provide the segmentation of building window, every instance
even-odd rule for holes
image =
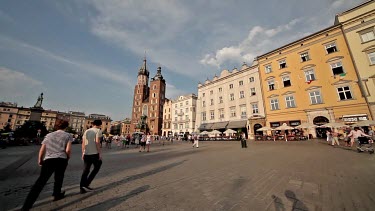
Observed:
[[[185,120],[189,120],[189,115],[185,115]]]
[[[256,103],[252,104],[252,113],[254,114],[258,114],[259,112],[258,105],[259,104]]]
[[[202,112],[202,121],[205,121],[206,119],[206,112]]]
[[[189,127],[189,123],[185,123],[185,128],[188,129]]]
[[[282,69],[287,67],[286,64],[286,60],[284,59],[282,60],[280,60],[279,63],[279,69]]]
[[[202,101],[202,107],[206,107],[205,101]]]
[[[187,105],[189,105],[189,102],[187,101],[184,103]]]
[[[184,106],[183,105],[182,101],[180,104],[180,107]]]
[[[337,88],[337,91],[340,98],[340,100],[344,100],[353,99],[352,94],[350,90],[349,86],[343,86],[345,87],[341,87]]]
[[[239,99],[240,97],[240,99],[244,98],[244,91],[240,91]]]
[[[233,101],[234,99],[234,94],[232,92],[230,95],[230,101]]]
[[[284,87],[288,87],[292,85],[291,84],[290,77],[289,76],[286,76],[282,77]]]
[[[250,88],[250,92],[251,96],[255,96],[256,94],[256,89],[254,88]]]
[[[286,107],[288,108],[292,108],[297,107],[295,105],[295,101],[293,96],[286,96],[285,99],[286,103]]]
[[[309,93],[310,98],[311,102],[311,104],[320,104],[322,103],[322,99],[321,96],[320,91],[313,91]]]
[[[212,109],[210,112],[210,120],[214,120],[215,116],[214,118],[214,111]]]
[[[239,81],[239,86],[242,86],[243,85],[243,81],[241,81],[243,80]]]
[[[220,119],[224,118],[224,109],[219,109],[219,117]]]
[[[221,91],[222,93],[222,88],[221,87],[218,89],[220,93]]]
[[[219,102],[220,104],[223,103],[223,97],[221,95],[219,98]]]
[[[214,100],[212,99],[210,99],[210,105],[214,105]]]
[[[370,52],[372,53],[368,53],[369,61],[370,59],[370,64],[373,65],[375,64],[375,52]]]
[[[173,124],[175,130],[179,129],[177,128],[177,124]]]
[[[362,41],[363,42],[367,42],[375,39],[374,31],[372,28],[370,31],[366,31],[366,32],[360,34]]]
[[[233,88],[233,84],[230,84],[229,87],[231,90]]]
[[[211,90],[210,93],[211,96],[213,94],[213,90]]]
[[[305,62],[309,60],[310,60],[308,52],[307,52],[300,54],[301,60],[301,62]]]
[[[153,97],[155,98],[156,97],[156,93],[153,93]]]
[[[236,108],[234,107],[230,107],[231,118],[232,117],[236,117]]]
[[[339,75],[344,73],[344,70],[342,66],[342,62],[338,62],[336,63],[330,64],[332,71],[334,75]]]
[[[175,104],[175,108],[177,108],[177,106],[179,105]]]
[[[155,86],[154,84],[153,89],[156,90],[157,88],[156,84]]]
[[[270,80],[269,79],[268,84],[269,91],[276,89],[275,88],[274,80]]]
[[[332,43],[325,46],[325,47],[327,54],[328,54],[332,53],[337,52],[337,48],[335,43]]]
[[[254,80],[254,77],[250,77],[249,80],[249,82],[254,82],[255,78]]]
[[[246,105],[241,105],[240,107],[241,117],[242,119],[246,119],[247,118]]]
[[[177,115],[178,111],[176,109],[175,111],[175,115]]]
[[[187,108],[186,107],[185,112],[188,113],[189,109]]]
[[[265,71],[266,75],[267,73],[271,73],[272,72],[272,68],[271,65],[266,65],[265,67]]]
[[[279,106],[278,99],[272,99],[270,100],[271,110],[278,110],[279,108]]]
[[[176,122],[178,120],[176,116],[175,119]]]
[[[310,83],[310,82],[315,80],[315,75],[313,70],[308,70],[304,72],[305,74],[306,82]]]

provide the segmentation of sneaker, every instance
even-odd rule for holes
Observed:
[[[82,186],[80,189],[80,193],[83,194],[85,194],[87,192]]]
[[[65,196],[65,191],[62,192],[56,196],[55,195],[53,201],[57,201],[63,199]]]

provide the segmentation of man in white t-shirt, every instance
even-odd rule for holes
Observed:
[[[93,127],[85,131],[82,140],[82,159],[84,162],[84,167],[80,183],[80,193],[85,193],[89,190],[93,190],[89,186],[99,171],[102,164],[102,160],[100,144],[100,140],[102,137],[102,133],[100,129],[102,122],[101,120],[94,120]],[[91,165],[94,165],[94,169],[90,172]]]

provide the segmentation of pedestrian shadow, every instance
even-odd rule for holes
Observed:
[[[294,192],[290,190],[286,190],[285,193],[286,198],[293,203],[291,210],[292,211],[308,211],[308,209],[304,203],[296,197],[295,193]],[[272,197],[276,211],[285,211],[290,210],[286,208],[281,198],[278,197],[274,195],[270,196]]]
[[[180,165],[186,161],[187,160],[185,160],[173,163],[163,166],[138,174],[130,176],[122,180],[98,187],[92,192],[88,192],[80,197],[76,199],[61,206],[51,209],[52,210],[60,210],[64,208],[68,207],[74,204],[79,203],[86,199],[91,197],[97,194],[97,192],[103,192],[132,181],[140,179],[159,173]],[[48,201],[40,203],[36,204],[35,204],[34,208],[46,204],[51,203]],[[81,194],[78,192],[76,193],[68,194],[65,196],[70,197],[74,197]],[[126,197],[122,200],[125,200],[129,198],[129,196]],[[145,192],[144,187],[140,190],[144,190]],[[105,209],[98,209],[101,210],[107,210]],[[128,195],[131,193],[127,194]]]
[[[96,210],[108,210],[124,202],[130,198],[131,198],[143,192],[147,191],[150,187],[149,185],[145,185],[137,188],[131,191],[125,195],[121,197],[112,198],[110,199],[95,205],[82,209],[83,211]]]

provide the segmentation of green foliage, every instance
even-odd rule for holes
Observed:
[[[41,131],[41,137],[44,137],[48,132],[46,128],[44,123],[37,121],[26,121],[22,126],[15,131],[15,136],[17,137],[21,137],[28,138],[32,139],[37,137],[38,130],[40,129]]]

